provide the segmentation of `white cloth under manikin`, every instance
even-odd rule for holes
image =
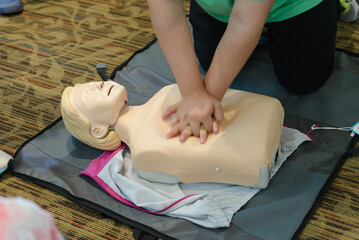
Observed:
[[[162,214],[174,217],[182,218],[205,227],[210,228],[228,227],[234,214],[256,194],[261,190],[257,188],[227,184],[213,183],[191,183],[169,184],[150,182],[140,177],[132,167],[130,156],[129,154],[123,154],[125,146],[123,146],[119,149],[112,152],[106,152],[98,158],[91,162],[88,168],[80,174],[86,175],[92,178],[112,196],[121,202],[146,212],[158,214]],[[272,178],[286,159],[305,141],[312,141],[309,136],[293,128],[283,127],[281,138],[280,147],[275,165],[272,168],[270,178]]]

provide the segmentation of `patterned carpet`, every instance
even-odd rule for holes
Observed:
[[[95,72],[95,63],[107,62],[109,71],[127,59],[137,50],[143,47],[155,37],[148,15],[147,2],[138,0],[83,0],[77,1],[25,0],[23,13],[11,16],[0,16],[0,149],[10,154],[14,154],[21,144],[44,128],[60,116],[60,97],[64,88],[75,83],[101,79]],[[54,192],[13,176],[8,173],[0,177],[0,196],[22,196],[33,200],[54,215],[58,227],[62,233],[72,239],[132,239],[132,229],[97,212],[75,203]],[[353,157],[348,159],[309,222],[298,239],[359,239],[358,193],[359,185],[359,157]],[[359,55],[359,23],[339,23],[337,48]],[[184,2],[186,10],[190,4],[188,0]]]

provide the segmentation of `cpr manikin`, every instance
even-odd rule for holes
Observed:
[[[219,134],[209,134],[206,144],[201,144],[198,137],[189,137],[186,142],[182,143],[176,138],[167,139],[166,135],[171,129],[171,121],[164,121],[161,116],[166,108],[180,101],[180,93],[177,85],[170,85],[163,88],[146,103],[139,106],[127,106],[127,93],[124,87],[112,81],[105,82],[93,82],[81,84],[66,88],[63,94],[61,102],[61,108],[64,124],[72,135],[87,145],[104,150],[114,150],[120,146],[122,141],[128,145],[131,151],[132,165],[142,177],[149,180],[169,183],[182,182],[188,183],[199,182],[217,182],[265,188],[269,180],[269,171],[273,163],[279,144],[284,113],[282,106],[277,99],[257,94],[235,90],[228,90],[221,103],[224,111],[224,120],[219,124]]]

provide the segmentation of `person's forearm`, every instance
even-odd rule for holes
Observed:
[[[248,0],[237,0],[233,10],[226,30],[217,48],[209,69],[205,77],[205,85],[208,92],[210,94],[219,100],[222,99],[226,91],[234,79],[241,70],[257,45],[267,16],[275,0],[256,1]]]
[[[183,8],[182,1],[180,0],[148,0],[151,20],[160,45],[170,66],[176,80],[179,86],[182,96],[190,95],[192,93],[205,90],[201,77],[197,63],[192,40],[190,32]]]
[[[205,85],[208,93],[215,97],[216,99],[221,100],[234,79],[241,70],[256,46],[261,35],[256,32],[243,26],[239,27],[237,25],[237,29],[234,32],[230,31],[226,31],[216,50],[215,54],[205,78]]]

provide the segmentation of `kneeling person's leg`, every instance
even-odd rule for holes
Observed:
[[[337,0],[325,0],[315,7],[299,15],[284,21],[267,24],[271,58],[274,64],[275,72],[280,83],[291,92],[302,94],[309,93],[319,88],[328,80],[334,69],[334,60],[337,24],[338,15],[337,10]]]

